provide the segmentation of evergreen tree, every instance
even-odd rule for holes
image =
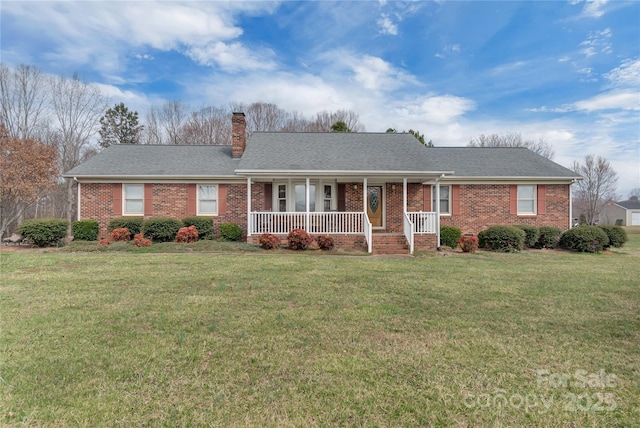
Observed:
[[[99,132],[101,137],[99,144],[105,148],[115,144],[135,144],[139,143],[140,136],[143,126],[138,123],[138,111],[131,112],[123,103],[119,103],[112,108],[108,109],[106,113],[100,120],[101,128]]]

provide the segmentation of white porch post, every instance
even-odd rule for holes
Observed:
[[[309,234],[310,220],[310,180],[307,176],[306,180],[305,193],[306,206],[305,209],[306,214],[305,219],[305,229]]]
[[[81,217],[81,183],[79,182],[77,182],[77,219],[78,221],[82,220]]]
[[[251,179],[249,176],[247,179],[247,237],[250,237],[252,229],[251,220]]]
[[[436,181],[436,193],[435,197],[436,213],[436,225],[437,245],[437,249],[440,249],[441,245],[440,226],[440,184],[441,176]]]
[[[368,182],[366,176],[363,180],[363,210],[366,216],[367,208],[367,192]]]
[[[403,216],[406,212],[407,213],[407,177],[403,178]]]

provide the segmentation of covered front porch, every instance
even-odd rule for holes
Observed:
[[[412,254],[419,243],[429,242],[430,250],[440,246],[439,227],[440,203],[431,204],[431,200],[440,201],[440,181],[442,174],[430,175],[422,173],[420,177],[317,177],[251,177],[247,178],[248,196],[247,200],[248,216],[247,236],[250,241],[262,234],[268,233],[284,237],[293,229],[299,228],[315,235],[331,235],[339,242],[361,242],[369,253],[373,252],[376,242],[382,244],[391,238],[402,241],[406,252]],[[266,199],[271,199],[271,203],[258,203],[258,193],[263,193]],[[420,210],[425,206],[433,206],[435,210]],[[252,192],[252,186],[262,190]],[[424,198],[430,199],[426,205]]]

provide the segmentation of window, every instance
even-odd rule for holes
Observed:
[[[123,186],[124,198],[123,196],[124,204],[124,208],[123,215],[144,215],[144,184],[124,184]]]
[[[218,188],[217,185],[198,185],[198,215],[216,215],[218,212],[218,191],[217,193]]]
[[[295,212],[306,212],[306,184],[295,184]],[[315,212],[316,188],[315,184],[310,184],[309,193],[310,202],[309,205],[309,212]]]
[[[527,215],[536,214],[536,185],[518,185],[517,192],[517,205],[518,215],[523,214]]]
[[[281,212],[286,212],[287,210],[287,198],[286,185],[284,184],[280,184],[277,188],[277,203],[278,211]]]
[[[323,200],[323,209],[326,213],[327,212],[331,211],[332,195],[332,186],[330,185],[324,185]]]
[[[440,214],[451,214],[450,207],[450,185],[441,185],[440,188]],[[436,186],[432,186],[432,210],[435,211],[436,209],[436,200],[435,202],[436,194]]]

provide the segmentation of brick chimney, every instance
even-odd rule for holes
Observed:
[[[241,157],[243,155],[246,145],[246,123],[245,114],[241,112],[234,112],[232,116],[232,157],[235,158]]]

